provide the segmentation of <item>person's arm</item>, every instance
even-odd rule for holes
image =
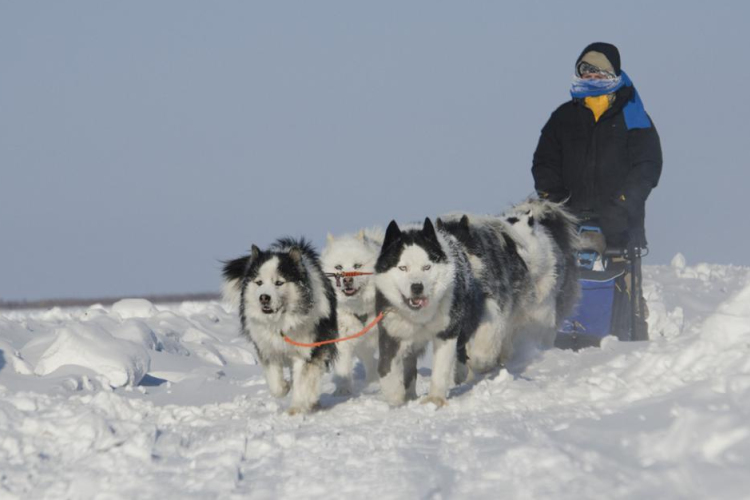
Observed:
[[[645,202],[651,191],[657,184],[662,170],[662,157],[659,136],[652,121],[652,126],[645,129],[634,129],[628,133],[628,154],[631,165],[631,169],[620,192],[602,209],[601,218],[602,226],[609,238],[613,241],[634,244],[640,247],[645,245],[645,234],[642,226],[643,222]]]
[[[662,152],[658,133],[652,121],[652,127],[645,129],[634,129],[629,132],[628,143],[628,148],[632,166],[625,183],[622,194],[624,198],[625,206],[632,215],[641,210],[652,189],[657,186],[662,170]]]
[[[567,199],[569,192],[564,188],[562,173],[562,151],[558,131],[557,121],[554,112],[541,131],[540,138],[537,147],[533,156],[532,173],[535,183],[535,189],[540,197],[552,201],[559,202]]]

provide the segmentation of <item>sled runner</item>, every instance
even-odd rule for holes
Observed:
[[[617,336],[621,341],[648,340],[647,330],[638,310],[644,310],[640,266],[643,249],[634,247],[628,248],[607,247],[600,228],[593,224],[580,225],[579,231],[583,244],[577,256],[581,289],[581,298],[575,312],[568,318],[564,320],[558,332],[555,342],[556,347],[577,349],[593,346],[598,346],[603,338],[609,335]]]

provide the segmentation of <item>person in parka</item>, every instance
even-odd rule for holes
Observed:
[[[621,68],[620,54],[615,45],[599,42],[587,45],[576,61],[570,100],[554,111],[542,131],[533,159],[532,172],[537,193],[542,198],[564,203],[584,221],[590,221],[600,225],[607,247],[626,249],[632,256],[630,270],[622,279],[627,290],[622,300],[631,303],[632,320],[621,319],[629,316],[620,305],[622,301],[615,299],[613,325],[618,331],[629,330],[631,340],[648,340],[648,310],[641,286],[640,256],[647,243],[645,232],[645,203],[652,189],[657,186],[662,171],[662,154],[659,135],[630,78]],[[640,299],[631,301],[630,296]]]
[[[620,53],[614,45],[599,42],[588,45],[576,60],[575,75],[571,90],[572,99],[554,111],[542,131],[533,159],[532,171],[538,196],[555,201],[563,201],[578,216],[592,217],[598,221],[607,241],[607,246],[645,248],[647,244],[645,233],[645,203],[652,189],[656,187],[662,170],[662,154],[658,133],[628,75],[621,70]]]

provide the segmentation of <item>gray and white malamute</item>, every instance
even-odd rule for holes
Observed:
[[[394,220],[388,226],[381,251],[375,266],[376,309],[386,314],[379,324],[379,371],[382,395],[390,405],[399,405],[416,396],[417,360],[429,342],[433,342],[433,364],[429,393],[421,402],[430,402],[439,407],[445,405],[448,391],[453,383],[456,357],[475,330],[481,317],[484,304],[481,286],[473,274],[464,247],[453,235],[441,230],[436,230],[428,217],[421,227],[409,227],[401,230]]]
[[[475,277],[481,282],[484,300],[483,314],[478,327],[468,346],[468,365],[472,373],[484,372],[509,362],[516,346],[547,348],[552,346],[558,325],[572,310],[578,298],[577,268],[575,264],[575,253],[577,246],[576,220],[561,205],[533,199],[514,206],[505,216],[446,216],[438,220],[439,227],[455,236],[466,247]],[[456,378],[461,381],[467,374],[460,365]]]
[[[578,279],[577,253],[580,249],[580,240],[577,229],[579,221],[561,204],[532,198],[511,208],[506,217],[519,243],[519,252],[527,264],[531,281],[534,285],[535,308],[542,304],[554,304],[554,313],[544,313],[555,320],[548,320],[556,329],[561,326],[562,321],[571,314],[580,297],[580,287]],[[554,333],[551,339],[547,336],[547,343],[550,347],[554,339]]]
[[[375,318],[375,285],[372,275],[383,239],[382,230],[368,229],[355,234],[336,237],[328,235],[327,244],[321,255],[321,263],[326,274],[337,274],[345,272],[371,273],[358,276],[331,278],[337,295],[337,316],[340,336],[352,335],[360,331]],[[361,361],[365,370],[366,384],[377,380],[377,365],[376,356],[378,345],[377,334],[372,332],[362,337],[337,344],[338,348],[338,358],[333,369],[337,395],[351,394],[353,366],[355,357]]]
[[[337,334],[336,295],[329,281],[324,275],[316,252],[304,239],[281,238],[264,251],[253,245],[250,255],[227,262],[223,269],[225,298],[239,306],[242,333],[254,344],[272,396],[283,397],[290,391],[290,383],[285,380],[283,370],[288,365],[292,373],[290,413],[308,412],[315,408],[319,400],[321,379],[327,365],[335,359],[337,351],[334,343],[311,348],[294,346],[284,341],[284,336],[301,343],[311,343],[334,339]]]

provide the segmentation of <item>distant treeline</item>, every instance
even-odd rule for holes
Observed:
[[[110,305],[125,298],[133,298],[134,296],[128,297],[83,298],[53,299],[47,299],[31,301],[8,301],[0,300],[0,310],[35,309],[46,309],[54,307],[87,307],[95,304]],[[164,303],[176,303],[188,301],[204,301],[219,300],[221,296],[217,293],[197,293],[193,294],[173,294],[142,296],[138,296],[138,298],[144,298],[155,304]]]

